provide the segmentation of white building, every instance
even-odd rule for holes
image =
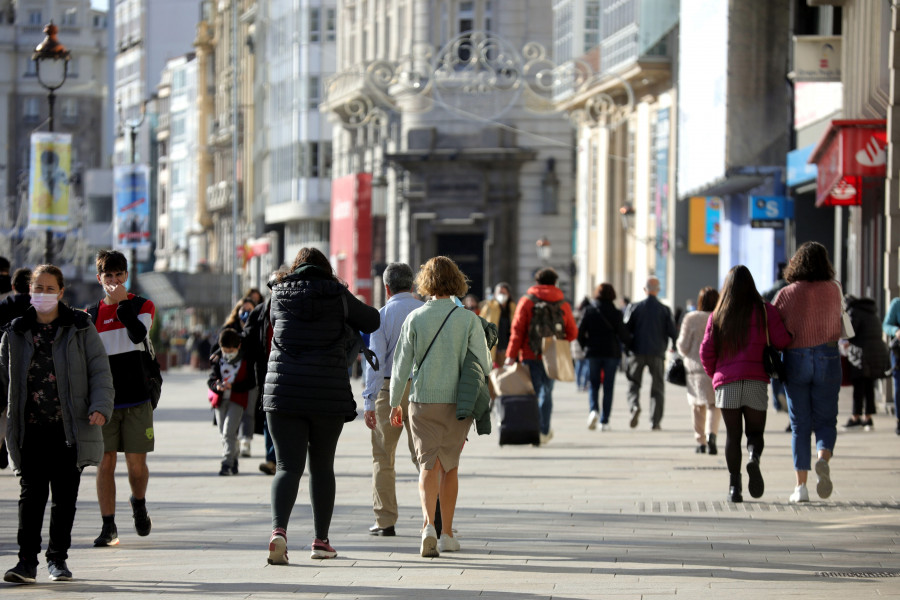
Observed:
[[[471,280],[470,292],[483,298],[486,289],[501,281],[509,281],[516,293],[524,293],[538,268],[551,265],[561,274],[560,287],[571,295],[573,179],[573,132],[565,117],[549,108],[550,92],[528,72],[532,50],[552,53],[552,4],[543,0],[369,0],[342,2],[339,17],[338,75],[330,82],[325,107],[340,121],[334,133],[335,179],[370,173],[372,200],[370,270],[364,268],[366,257],[361,253],[351,280],[361,294],[373,290],[377,303],[380,286],[371,284],[372,272],[377,276],[386,261],[403,261],[415,266],[438,254],[452,256]],[[339,259],[348,252],[335,246],[336,223],[332,224],[332,255]],[[538,256],[537,244],[552,248],[552,256]],[[361,188],[359,205],[364,205],[366,190]]]

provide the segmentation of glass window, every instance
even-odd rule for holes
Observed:
[[[43,23],[42,15],[41,10],[28,10],[28,25],[42,25]]]
[[[320,173],[319,158],[320,158],[319,149],[319,142],[310,142],[310,165],[311,169],[310,174],[311,177],[315,178],[319,177]]]
[[[69,8],[63,13],[62,22],[61,24],[64,26],[77,26],[77,8]]]
[[[309,103],[309,109],[317,109],[321,100],[320,95],[320,78],[317,76],[310,76],[308,85]]]
[[[320,40],[321,29],[320,18],[320,8],[310,8],[309,29],[309,42],[319,42]]]
[[[334,42],[336,38],[336,10],[333,8],[328,8],[326,14],[326,29],[325,42]]]
[[[37,119],[39,116],[40,111],[39,100],[36,98],[25,98],[23,105],[23,114],[26,119],[30,120]]]

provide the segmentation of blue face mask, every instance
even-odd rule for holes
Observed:
[[[239,317],[242,322],[246,322],[248,320],[249,316],[250,313],[247,311],[243,311],[239,313]]]
[[[454,296],[451,296],[451,298],[457,306],[461,308],[465,308],[463,304],[458,297]]]

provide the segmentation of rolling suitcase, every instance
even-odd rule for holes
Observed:
[[[540,445],[540,415],[538,402],[535,395],[507,395],[497,397],[494,402],[495,421],[499,431],[499,442],[500,446],[511,444],[527,444]]]

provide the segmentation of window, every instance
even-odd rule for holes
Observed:
[[[320,97],[320,78],[317,76],[310,76],[308,81],[309,109],[318,109],[321,98]]]
[[[310,177],[316,178],[320,176],[319,157],[320,159],[319,150],[319,142],[311,142],[309,145],[310,159],[309,163],[311,168],[310,173]]]
[[[336,10],[333,8],[328,8],[326,14],[326,29],[325,42],[334,42],[336,38]]]
[[[107,26],[107,19],[105,14],[97,14],[93,16],[93,27],[97,29],[105,29]]]
[[[186,118],[183,114],[182,115],[174,116],[171,122],[171,133],[173,142],[182,140],[186,134]]]
[[[43,23],[42,14],[41,10],[28,10],[28,25],[42,25]]]
[[[25,64],[24,77],[36,77],[37,73],[37,68],[36,61],[31,60],[30,56],[25,58]]]
[[[466,1],[468,2],[461,2],[459,6],[458,21],[458,28],[457,33],[460,34],[473,30],[474,26],[474,2]],[[467,36],[461,39],[458,52],[459,61],[468,62],[472,56],[472,50],[470,38]]]
[[[309,42],[319,42],[320,40],[321,29],[320,16],[320,9],[316,8],[310,8],[309,29]]]
[[[72,27],[77,25],[77,8],[68,8],[63,14],[61,22],[62,26],[68,26]]]
[[[321,142],[322,146],[322,167],[321,176],[325,178],[332,178],[332,142],[328,141]]]
[[[79,61],[78,57],[71,57],[68,62],[67,73],[67,77],[77,78],[79,75]]]
[[[62,115],[64,119],[69,120],[73,120],[77,118],[78,114],[78,102],[76,98],[65,98],[62,104]]]
[[[23,104],[23,115],[26,120],[30,121],[34,121],[39,118],[40,110],[39,100],[36,98],[25,98]]]

